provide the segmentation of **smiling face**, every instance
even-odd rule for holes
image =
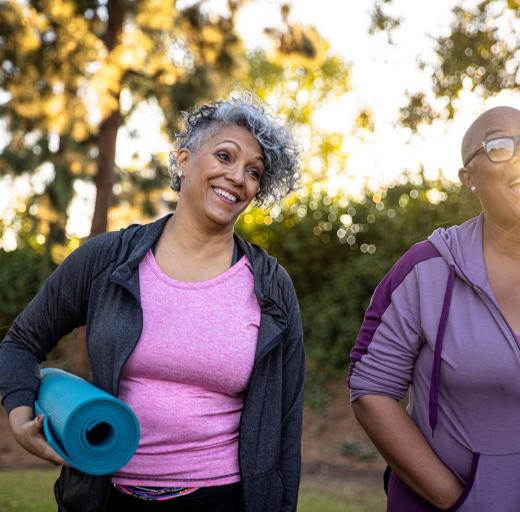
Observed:
[[[187,211],[198,222],[211,229],[232,229],[238,217],[252,201],[259,189],[264,168],[262,151],[257,141],[246,128],[235,125],[229,125],[222,128],[195,152],[185,148],[179,150],[176,160],[178,168],[183,172],[182,183],[177,210]]]
[[[507,230],[518,230],[520,226],[520,146],[512,158],[505,162],[491,162],[484,151],[480,151],[471,161],[468,165],[459,171],[459,176],[464,185],[474,192],[479,198],[486,216],[495,223]],[[498,107],[487,111],[478,118],[467,131],[462,144],[462,156],[464,161],[478,149],[482,141],[504,136],[513,136],[520,135],[520,111],[507,107]]]

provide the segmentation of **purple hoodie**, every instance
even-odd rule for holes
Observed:
[[[459,226],[434,231],[427,241],[416,244],[399,260],[376,288],[351,355],[349,382],[352,402],[365,394],[379,394],[402,400],[410,388],[408,412],[438,456],[464,484],[465,491],[449,511],[520,512],[520,371],[520,342],[500,311],[488,281],[482,246],[482,229],[484,218],[481,214]],[[388,492],[388,512],[430,511],[438,510],[415,494],[392,472]]]

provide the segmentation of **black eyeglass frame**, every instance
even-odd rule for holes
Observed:
[[[520,140],[520,134],[515,136],[507,136],[493,137],[495,138],[485,140],[480,143],[479,148],[470,155],[463,164],[465,168],[471,161],[479,152],[483,150],[490,161],[494,163],[499,163],[509,161],[515,155],[518,143]],[[486,144],[501,139],[507,139],[512,140],[514,145],[513,150],[511,155],[508,159],[496,161],[491,159],[486,149]]]

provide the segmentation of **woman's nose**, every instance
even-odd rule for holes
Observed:
[[[244,170],[242,165],[237,164],[229,168],[227,175],[229,179],[235,183],[240,184],[244,183]]]

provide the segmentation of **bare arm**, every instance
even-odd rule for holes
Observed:
[[[389,397],[377,395],[364,395],[352,403],[352,408],[357,419],[382,455],[401,480],[416,493],[440,509],[447,509],[456,501],[463,491],[462,485],[452,472],[446,467],[427,443],[422,434],[403,408],[397,401]]]
[[[34,418],[33,407],[25,406],[20,406],[13,409],[9,415],[9,420],[12,432],[18,444],[30,453],[56,465],[68,465],[51,447],[46,441],[42,433],[43,419],[41,415]]]

